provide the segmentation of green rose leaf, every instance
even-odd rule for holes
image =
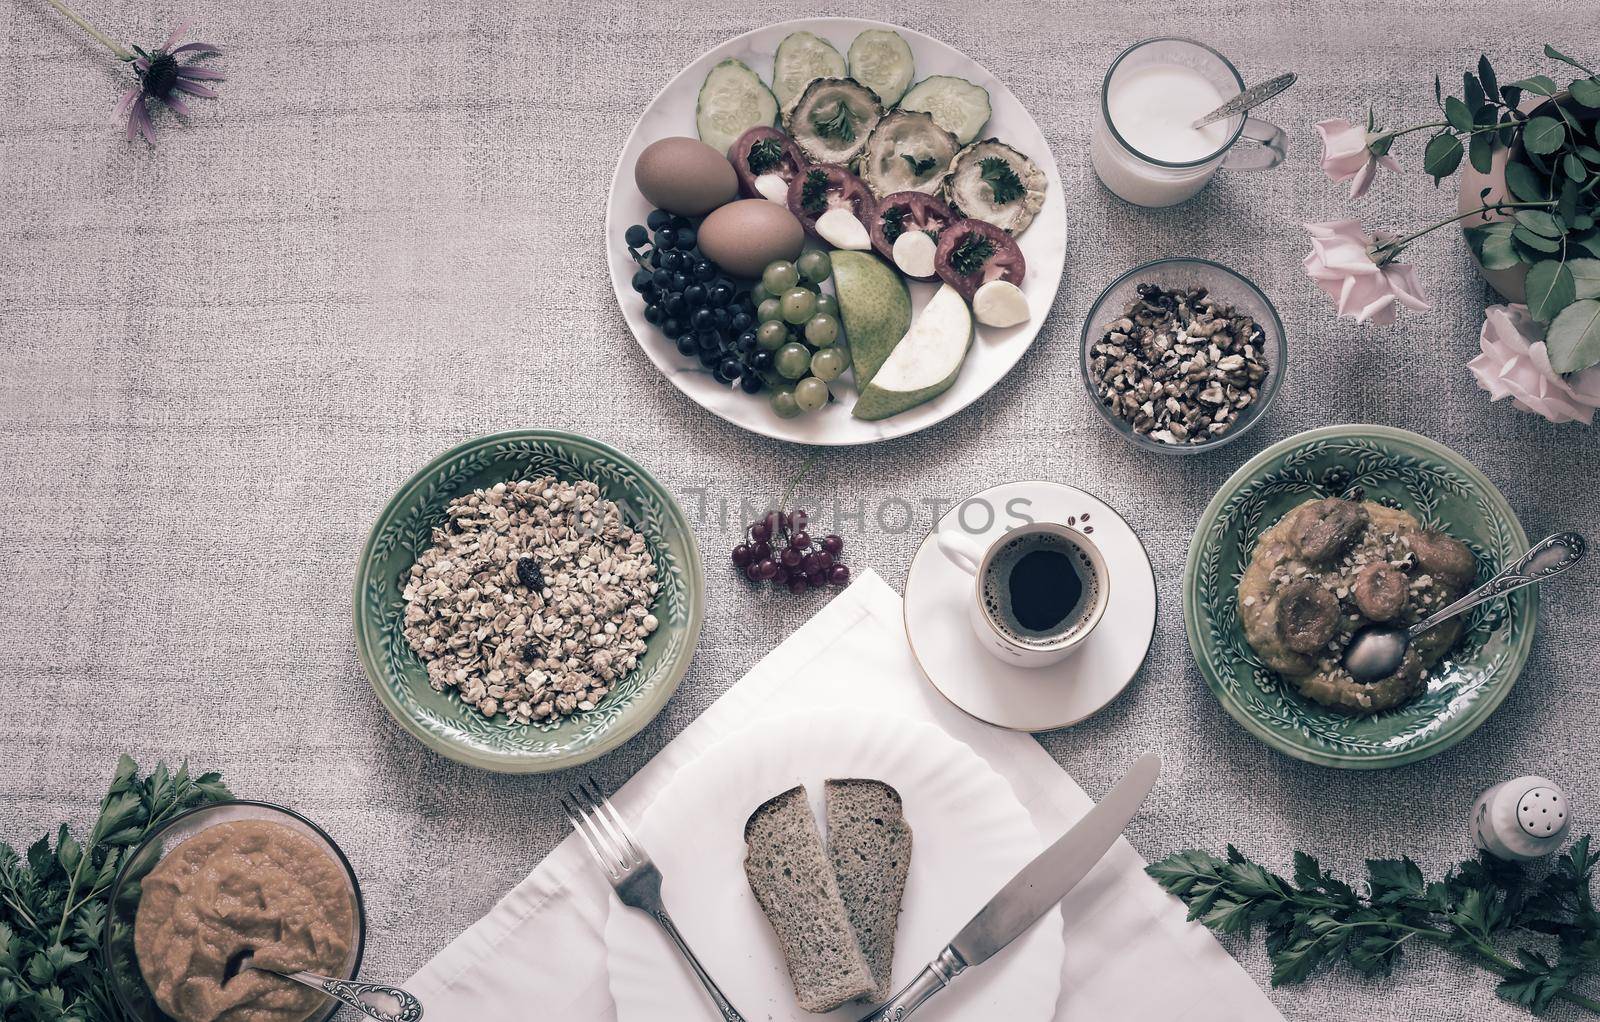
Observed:
[[[1562,191],[1557,207],[1558,219],[1565,225],[1570,225],[1577,216],[1579,189],[1577,181],[1568,179],[1563,184]]]
[[[1461,99],[1452,96],[1445,99],[1444,112],[1450,125],[1460,131],[1469,131],[1473,126],[1473,113]]]
[[[1587,176],[1587,172],[1583,162],[1576,153],[1570,152],[1563,157],[1563,169],[1567,177],[1576,182],[1583,182]]]
[[[1462,157],[1463,148],[1459,139],[1449,131],[1443,131],[1431,138],[1426,147],[1424,157],[1424,171],[1433,177],[1436,185],[1442,178],[1451,174],[1458,168]]]
[[[1561,250],[1562,244],[1560,240],[1542,236],[1530,230],[1519,223],[1512,231],[1512,237],[1520,243],[1537,252],[1552,254],[1557,253]]]
[[[1511,242],[1512,224],[1506,220],[1480,227],[1468,228],[1465,232],[1468,243],[1481,264],[1488,270],[1505,270],[1519,265],[1521,260]]]
[[[1530,120],[1524,128],[1524,147],[1531,153],[1541,155],[1553,153],[1560,148],[1565,139],[1566,128],[1562,121],[1546,116],[1539,116]]]
[[[1588,258],[1568,259],[1567,265],[1573,276],[1576,299],[1581,300],[1600,297],[1600,259]]]
[[[1492,170],[1494,132],[1480,132],[1471,135],[1468,147],[1469,161],[1473,168],[1482,174],[1489,174]]]
[[[1549,323],[1562,310],[1573,303],[1576,297],[1574,274],[1564,262],[1553,260],[1545,260],[1537,263],[1530,269],[1526,284],[1527,304],[1532,315],[1541,322]]]
[[[1476,76],[1469,72],[1464,72],[1463,78],[1464,82],[1465,104],[1474,114],[1485,104],[1485,96],[1484,91]]]
[[[1480,54],[1478,65],[1478,76],[1481,81],[1482,87],[1487,96],[1493,97],[1500,93],[1496,75],[1486,55]]]
[[[1600,300],[1589,299],[1569,304],[1552,322],[1546,336],[1547,352],[1552,368],[1559,373],[1579,372],[1600,362]]]
[[[1524,163],[1514,161],[1507,164],[1505,175],[1509,189],[1512,195],[1524,201],[1545,201],[1550,198],[1545,181]]]
[[[1554,96],[1558,91],[1555,81],[1547,76],[1541,75],[1536,75],[1513,83],[1510,87],[1542,96]]]
[[[1573,97],[1576,101],[1587,107],[1594,108],[1600,107],[1600,81],[1593,78],[1575,80],[1571,86],[1570,90]]]
[[[1543,210],[1532,209],[1519,211],[1516,216],[1517,223],[1535,233],[1547,238],[1559,239],[1565,232],[1565,226],[1549,213]]]

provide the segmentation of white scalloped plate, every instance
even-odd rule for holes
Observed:
[[[758,722],[714,746],[675,775],[637,825],[638,836],[663,872],[666,907],[690,944],[738,1010],[751,1022],[861,1018],[868,1006],[856,1003],[819,1017],[799,1009],[774,933],[755,901],[743,872],[745,821],[758,804],[798,783],[806,784],[820,813],[823,781],[831,777],[873,777],[897,788],[913,833],[913,851],[895,951],[894,986],[907,984],[1005,882],[1045,845],[1008,783],[971,749],[932,725],[897,716],[837,707]],[[1054,1015],[1065,951],[1060,912],[1057,908],[992,960],[966,973],[917,1013],[924,1022],[982,1019],[1043,1022]],[[604,931],[611,991],[620,1022],[713,1018],[715,1011],[691,973],[653,920],[612,900]]]
[[[916,432],[958,413],[994,387],[1031,346],[1054,303],[1063,270],[1066,246],[1066,205],[1063,185],[1052,151],[1033,118],[1001,80],[970,57],[943,42],[905,27],[852,18],[807,18],[772,25],[738,36],[693,59],[646,107],[621,152],[607,201],[605,242],[612,283],[625,320],[645,354],[677,389],[720,418],[758,434],[797,443],[832,446],[872,443]],[[990,94],[992,113],[980,136],[1007,142],[1034,161],[1048,177],[1045,205],[1017,241],[1028,265],[1022,287],[1032,314],[1028,322],[1009,328],[978,326],[971,350],[952,388],[932,401],[876,423],[856,419],[849,413],[857,395],[853,383],[833,388],[840,399],[815,413],[786,420],[774,414],[765,395],[751,396],[716,381],[695,359],[680,356],[672,341],[643,318],[644,304],[630,286],[636,268],[621,237],[628,225],[644,222],[650,208],[631,179],[638,154],[650,143],[666,136],[694,136],[697,94],[708,71],[723,59],[740,58],[769,84],[776,47],[791,32],[806,30],[828,39],[843,55],[856,35],[867,28],[898,31],[913,51],[916,81],[937,74],[959,76],[984,87]],[[914,309],[919,311],[937,289],[934,284],[908,281]]]

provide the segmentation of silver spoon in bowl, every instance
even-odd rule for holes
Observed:
[[[1358,681],[1374,681],[1392,674],[1400,665],[1411,642],[1437,625],[1490,599],[1550,578],[1570,568],[1583,557],[1586,547],[1584,538],[1576,532],[1565,532],[1550,536],[1536,544],[1524,555],[1482,585],[1408,629],[1390,624],[1369,624],[1357,632],[1345,652],[1342,665]]]
[[[229,977],[249,968],[273,974],[319,991],[379,1022],[417,1022],[423,1018],[424,1010],[420,1001],[407,991],[393,986],[359,980],[345,980],[310,972],[284,972],[253,964],[253,952],[246,950],[229,962],[227,972]]]

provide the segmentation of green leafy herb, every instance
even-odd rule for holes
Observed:
[[[820,110],[813,113],[811,118],[812,124],[818,135],[824,138],[832,138],[847,143],[854,141],[856,137],[853,119],[848,106],[844,100],[840,100],[831,116],[825,117]]]
[[[894,205],[880,212],[882,232],[887,242],[892,245],[905,230],[904,220],[910,211],[908,206],[902,205]]]
[[[985,157],[980,162],[980,175],[990,186],[995,204],[1000,205],[1008,204],[1025,194],[1025,188],[1008,161],[1000,157]]]
[[[1323,869],[1318,860],[1302,852],[1295,853],[1293,880],[1271,873],[1229,845],[1224,859],[1202,851],[1185,851],[1149,866],[1146,872],[1189,906],[1189,917],[1221,933],[1249,935],[1256,925],[1264,927],[1274,985],[1302,982],[1319,968],[1342,960],[1363,976],[1387,976],[1399,962],[1406,942],[1425,941],[1453,951],[1501,978],[1498,994],[1539,1014],[1559,1000],[1600,1015],[1600,1002],[1578,992],[1576,986],[1600,973],[1600,913],[1595,906],[1590,885],[1597,860],[1588,835],[1577,841],[1537,880],[1522,866],[1482,856],[1462,863],[1440,881],[1429,882],[1412,859],[1368,861],[1367,892],[1362,892]],[[1509,958],[1501,946],[1514,942],[1519,945]],[[1531,942],[1548,946],[1550,953],[1524,945]]]
[[[820,170],[813,169],[807,173],[801,192],[801,207],[808,214],[814,217],[819,216],[827,210],[827,193],[829,182],[826,173]]]
[[[914,175],[921,176],[934,168],[937,162],[936,158],[932,156],[913,157],[909,154],[901,154],[901,158],[906,161]]]
[[[962,276],[969,276],[980,272],[988,260],[994,255],[995,249],[993,243],[986,237],[973,230],[965,236],[955,246],[950,256],[950,262],[956,273]]]
[[[752,174],[760,175],[779,165],[785,156],[784,149],[777,139],[767,138],[757,142],[751,147],[747,160],[748,167]]]
[[[0,842],[0,1018],[8,1022],[121,1022],[97,953],[107,914],[109,888],[123,860],[149,833],[175,815],[190,808],[231,797],[216,772],[192,778],[186,765],[171,773],[163,763],[142,779],[133,760],[123,755],[94,825],[80,842],[63,823],[55,834],[54,847],[47,833],[21,854]]]

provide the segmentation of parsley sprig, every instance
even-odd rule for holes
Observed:
[[[782,145],[775,138],[767,138],[756,142],[750,149],[747,159],[747,164],[752,174],[760,175],[781,164],[785,155]]]
[[[813,127],[822,138],[833,138],[846,143],[854,141],[856,137],[853,118],[850,109],[844,100],[840,100],[831,116],[824,117],[820,110],[811,116]]]
[[[962,276],[970,276],[981,271],[986,263],[995,253],[994,243],[977,232],[973,232],[959,240],[950,256],[950,261],[955,272]]]
[[[980,174],[983,180],[989,183],[995,204],[1002,205],[1010,203],[1023,195],[1025,188],[1009,162],[1002,157],[984,157],[980,162]]]
[[[64,823],[57,831],[53,848],[49,834],[30,845],[24,856],[0,842],[0,1020],[7,1022],[119,1022],[119,1013],[95,954],[105,925],[109,888],[121,863],[150,832],[183,810],[231,797],[216,772],[193,777],[185,764],[173,773],[162,763],[142,778],[133,759],[122,756],[95,823],[81,842]]]
[[[902,153],[901,158],[906,161],[914,175],[921,176],[933,169],[937,162],[935,156],[927,155],[916,157],[910,154]]]
[[[818,217],[827,211],[827,195],[829,187],[829,181],[827,173],[814,169],[807,172],[802,188],[801,197],[801,207],[809,216]]]
[[[1498,995],[1540,1014],[1558,999],[1600,1015],[1600,1001],[1577,992],[1575,985],[1600,973],[1600,918],[1590,884],[1600,856],[1591,853],[1591,839],[1585,835],[1536,880],[1523,866],[1483,856],[1461,863],[1442,880],[1429,883],[1411,858],[1368,861],[1367,891],[1361,892],[1323,869],[1316,858],[1297,851],[1292,882],[1251,861],[1230,844],[1224,859],[1202,851],[1185,851],[1149,866],[1146,872],[1189,905],[1189,917],[1220,933],[1249,935],[1256,923],[1264,927],[1274,986],[1305,981],[1319,966],[1342,960],[1364,976],[1389,975],[1408,941],[1426,941],[1454,951],[1500,977]],[[1518,944],[1512,959],[1503,952],[1502,943]],[[1531,941],[1550,947],[1555,955],[1524,945]]]

